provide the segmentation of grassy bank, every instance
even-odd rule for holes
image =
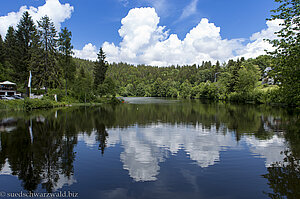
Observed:
[[[56,102],[51,100],[45,99],[46,100],[40,99],[26,99],[22,100],[1,100],[0,103],[0,109],[19,110],[27,110],[40,109],[44,108],[45,109],[57,107],[66,106],[67,104],[63,102]]]
[[[119,102],[121,101],[116,98],[101,98],[97,99],[97,101],[85,103],[80,103],[76,101],[72,100],[64,101],[57,102],[48,98],[38,99],[31,99],[27,98],[23,100],[0,100],[0,109],[11,110],[24,110],[28,111],[36,109],[48,109],[57,107],[72,106],[88,106],[92,105],[109,104],[116,104],[121,103]]]

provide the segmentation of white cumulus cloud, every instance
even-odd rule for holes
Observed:
[[[96,46],[91,44],[92,43],[90,43],[86,44],[83,48],[84,49],[78,50],[74,49],[74,55],[75,57],[89,60],[95,61],[97,57],[97,48]]]
[[[24,12],[28,11],[34,21],[40,20],[41,18],[42,17],[46,15],[51,18],[57,30],[59,31],[61,27],[61,23],[70,18],[73,11],[74,11],[74,7],[67,3],[66,4],[62,4],[57,0],[46,0],[45,4],[36,8],[31,6],[28,8],[27,6],[23,6],[16,12],[11,12],[6,15],[7,16],[0,16],[0,34],[4,37],[5,37],[8,27],[11,26],[16,27]]]
[[[103,44],[103,48],[107,55],[108,62],[118,62],[122,61],[137,64],[145,64],[163,66],[181,64],[179,65],[188,64],[200,63],[204,60],[209,60],[213,61],[220,60],[225,60],[233,56],[233,50],[240,47],[240,40],[230,40],[222,39],[220,35],[220,28],[211,23],[206,18],[202,19],[198,25],[191,30],[186,36],[184,40],[180,40],[176,34],[168,35],[168,31],[164,31],[164,27],[158,25],[159,23],[159,18],[154,8],[136,8],[129,11],[128,15],[121,21],[122,25],[119,31],[119,34],[123,40],[117,47],[115,44],[106,42]]]
[[[127,16],[121,20],[121,27],[119,30],[119,34],[122,40],[119,44],[104,42],[102,46],[109,62],[125,62],[133,64],[141,64],[163,66],[193,64],[200,64],[204,61],[210,61],[215,62],[218,60],[222,62],[239,57],[252,58],[265,54],[265,49],[272,50],[272,46],[263,39],[273,39],[277,36],[273,34],[280,29],[279,21],[266,21],[267,28],[259,32],[253,34],[251,38],[225,39],[221,37],[220,33],[221,29],[204,17],[198,24],[187,33],[184,39],[180,40],[176,34],[169,34],[165,27],[159,25],[160,19],[154,8],[147,7],[145,8],[135,8],[130,10]],[[96,60],[96,54],[97,50],[95,47],[92,60]],[[91,59],[92,53],[87,53],[88,57],[78,56],[87,59]],[[243,44],[246,41],[250,42]]]
[[[282,23],[282,20],[277,19],[275,20],[266,22],[267,26],[267,29],[264,29],[260,32],[254,33],[250,38],[250,43],[249,43],[241,49],[237,50],[237,54],[241,57],[245,57],[246,59],[256,57],[260,55],[265,54],[265,50],[269,51],[273,51],[274,47],[269,42],[264,40],[265,39],[276,39],[277,36],[274,33],[279,31],[281,28],[279,24]]]

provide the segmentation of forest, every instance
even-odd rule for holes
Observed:
[[[32,74],[32,92],[36,94],[45,94],[45,99],[53,99],[52,95],[57,93],[59,101],[69,102],[94,102],[104,97],[127,96],[166,97],[220,100],[238,102],[264,103],[271,104],[282,104],[294,106],[300,106],[300,33],[299,6],[292,1],[284,1],[274,0],[281,3],[278,9],[271,11],[275,14],[268,20],[283,19],[282,29],[277,33],[278,39],[268,41],[277,49],[273,52],[269,52],[256,58],[231,60],[222,63],[218,62],[204,61],[200,64],[178,66],[168,66],[162,67],[142,65],[133,65],[125,63],[107,63],[104,51],[100,48],[96,62],[73,57],[72,34],[65,26],[58,34],[53,23],[49,17],[45,16],[35,23],[28,12],[24,12],[16,28],[9,27],[5,38],[0,37],[0,81],[11,81],[17,83],[18,91],[28,96],[28,88],[29,70]]]

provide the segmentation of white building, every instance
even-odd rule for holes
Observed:
[[[3,81],[5,82],[0,82],[0,95],[7,95],[9,96],[16,95],[16,84],[12,82],[8,81]]]

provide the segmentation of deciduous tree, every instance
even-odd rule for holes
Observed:
[[[281,25],[282,29],[278,32],[276,34],[279,38],[270,41],[276,49],[275,51],[270,53],[272,55],[276,58],[276,66],[274,66],[275,74],[275,78],[280,82],[281,92],[284,99],[288,104],[295,104],[300,105],[300,44],[300,0],[274,0],[281,4],[277,9],[273,10],[274,14],[270,20],[278,19],[282,21]]]

